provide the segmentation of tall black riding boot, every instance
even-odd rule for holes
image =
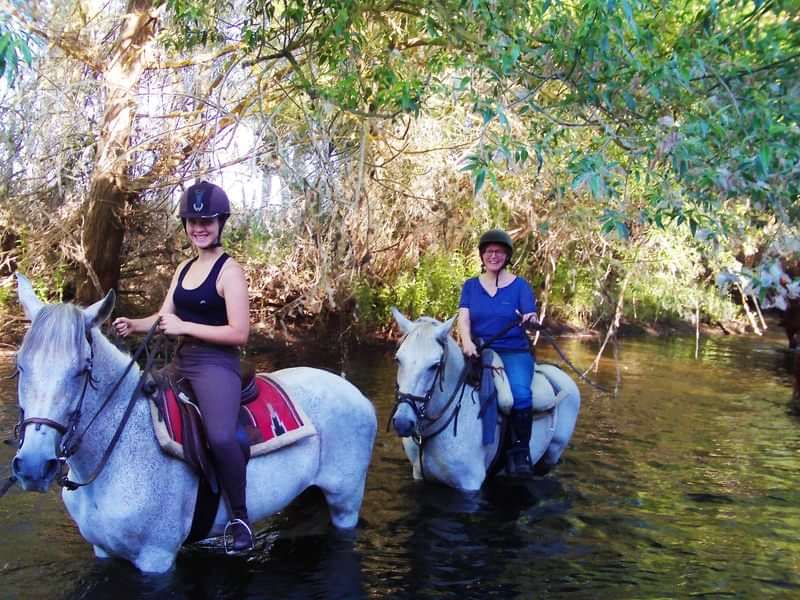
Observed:
[[[512,441],[511,449],[507,453],[507,474],[512,477],[530,477],[534,474],[530,453],[530,443],[532,428],[533,412],[532,408],[512,410],[510,417]]]
[[[237,554],[254,549],[254,539],[252,530],[249,521],[246,509],[243,510],[233,510],[233,517],[228,523],[225,528],[224,537],[225,550],[227,554]],[[229,538],[233,541],[229,544]]]

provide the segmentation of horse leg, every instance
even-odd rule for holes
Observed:
[[[171,551],[164,548],[163,547],[143,547],[139,553],[132,561],[135,566],[141,571],[145,573],[164,573],[171,570],[175,565],[176,552],[174,549]]]
[[[355,527],[358,523],[358,517],[363,498],[366,479],[362,477],[360,483],[355,486],[347,486],[346,489],[329,489],[321,488],[326,499],[331,517],[331,521],[336,528],[341,529],[350,529]]]
[[[333,525],[337,528],[348,529],[356,526],[364,494],[367,472],[371,457],[377,426],[373,413],[360,424],[352,423],[354,416],[350,417],[352,428],[350,434],[356,438],[368,440],[367,444],[350,444],[343,442],[328,445],[322,444],[320,462],[321,468],[315,483],[322,491],[327,501]]]
[[[420,457],[419,446],[409,437],[400,439],[407,457],[412,465],[412,476],[414,480],[422,480],[423,476],[419,461]]]

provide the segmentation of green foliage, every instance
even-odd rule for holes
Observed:
[[[441,252],[424,256],[413,272],[402,272],[394,283],[380,286],[362,279],[355,287],[353,293],[357,301],[357,312],[359,318],[364,324],[377,325],[388,323],[391,317],[389,308],[394,305],[412,319],[423,315],[444,319],[451,317],[456,313],[462,285],[467,278],[474,276],[477,271],[476,261],[458,252],[447,253]]]
[[[235,256],[246,262],[255,263],[279,262],[282,257],[275,255],[278,246],[275,234],[271,233],[257,214],[250,218],[235,218],[228,221],[224,230],[223,235],[225,244]]]
[[[18,31],[14,26],[8,14],[0,14],[0,79],[4,77],[9,86],[13,86],[17,77],[22,64],[32,65],[32,55],[29,36]]]
[[[271,60],[289,61],[291,84],[313,99],[322,98],[342,110],[389,119],[401,113],[416,115],[434,100],[454,100],[472,110],[481,141],[461,165],[472,176],[476,195],[489,183],[498,188],[500,171],[521,166],[535,157],[537,170],[564,157],[574,193],[587,194],[613,211],[629,177],[647,174],[653,200],[667,199],[676,184],[684,191],[684,204],[665,213],[657,200],[644,215],[652,222],[676,219],[697,225],[704,213],[712,215],[721,199],[753,200],[765,211],[788,216],[800,190],[794,168],[800,158],[800,96],[797,92],[800,34],[784,2],[714,2],[654,3],[641,0],[585,0],[581,2],[521,2],[517,0],[446,0],[434,3],[414,0],[390,6],[370,0],[322,0],[318,2],[247,0],[239,27],[223,27],[215,23],[227,5],[190,0],[166,0],[186,47],[215,40],[241,43],[241,57],[259,65]],[[630,224],[607,211],[599,225],[605,233],[627,240]]]
[[[593,268],[591,264],[579,264],[572,257],[566,256],[558,264],[551,285],[549,293],[549,302],[551,314],[557,319],[561,319],[578,327],[589,327],[594,323],[602,306],[599,301],[599,284],[602,273],[601,269]]]

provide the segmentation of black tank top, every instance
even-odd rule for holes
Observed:
[[[182,284],[185,276],[191,266],[197,259],[196,257],[188,262],[181,271],[173,296],[173,302],[177,316],[184,321],[216,326],[228,324],[225,299],[218,294],[216,287],[216,280],[228,256],[225,252],[215,262],[205,280],[197,288],[186,290]]]

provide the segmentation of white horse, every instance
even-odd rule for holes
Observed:
[[[402,439],[404,450],[411,463],[414,478],[434,480],[465,491],[478,490],[484,482],[501,440],[501,429],[498,421],[493,443],[483,445],[479,403],[477,389],[464,383],[465,361],[462,351],[449,334],[455,317],[443,323],[426,316],[412,322],[393,307],[393,316],[405,335],[394,357],[398,365],[397,382],[397,402],[392,419],[394,430]],[[531,459],[539,472],[546,472],[557,464],[573,433],[580,406],[580,393],[574,381],[560,369],[552,365],[537,365],[532,385],[534,396],[534,412],[545,416],[534,420],[530,448]],[[508,410],[512,401],[505,376],[496,379],[502,410]]]
[[[36,296],[28,280],[18,274],[18,297],[32,323],[17,354],[21,444],[12,462],[12,471],[23,490],[45,492],[60,470],[58,450],[64,433],[74,425],[82,433],[130,362],[97,328],[110,315],[114,302],[113,291],[85,310],[71,304],[44,305]],[[91,484],[61,494],[67,509],[98,558],[117,557],[129,560],[143,572],[163,572],[170,570],[190,530],[199,480],[187,464],[163,454],[154,434],[147,398],[141,395],[133,400],[130,417],[103,469]],[[247,506],[254,521],[281,510],[310,485],[320,488],[327,501],[333,526],[345,529],[356,527],[377,425],[373,404],[345,379],[322,370],[298,366],[270,374],[310,418],[318,432],[287,447],[251,459],[247,468]],[[100,464],[137,386],[141,371],[134,365],[101,413],[79,440],[77,450],[67,458],[70,480],[85,481]],[[210,536],[220,536],[230,515],[226,503],[221,501]]]

